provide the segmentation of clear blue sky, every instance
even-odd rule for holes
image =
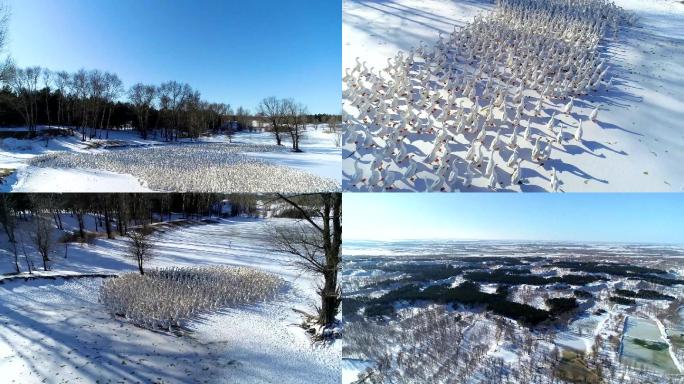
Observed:
[[[56,70],[100,69],[117,72],[127,86],[140,82],[157,84],[169,80],[187,82],[200,91],[206,100],[254,108],[261,99],[268,96],[292,97],[306,104],[312,113],[339,113],[341,100],[341,0],[17,0],[6,0],[11,9],[9,53],[20,66],[38,65]]]
[[[498,240],[565,240],[570,241],[684,243],[684,193],[661,194],[439,194],[415,193],[411,194],[363,193],[346,193],[343,202],[344,228],[343,233],[344,239],[395,240],[404,238],[415,239],[475,239]]]

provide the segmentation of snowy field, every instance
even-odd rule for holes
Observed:
[[[374,177],[372,168],[373,156],[365,137],[351,137],[362,129],[355,120],[360,112],[345,99],[344,111],[353,122],[345,134],[346,143],[343,152],[343,189],[348,190],[404,190],[485,191],[492,190],[519,191],[684,191],[684,173],[680,171],[684,156],[684,135],[681,131],[681,122],[684,118],[684,39],[684,4],[676,0],[615,0],[617,5],[637,16],[636,25],[622,24],[616,38],[609,36],[598,45],[599,54],[609,68],[606,78],[612,79],[612,86],[576,98],[571,116],[561,114],[568,100],[546,99],[540,116],[523,116],[522,121],[528,121],[533,137],[537,134],[551,142],[555,141],[562,126],[563,144],[553,143],[550,156],[544,162],[529,160],[533,146],[519,138],[520,155],[524,160],[520,166],[519,183],[512,183],[516,166],[507,164],[512,152],[504,147],[495,156],[497,178],[495,187],[491,187],[484,166],[472,170],[473,175],[468,176],[465,164],[458,160],[458,174],[452,179],[447,171],[444,182],[437,178],[439,164],[424,161],[433,150],[440,130],[439,122],[433,131],[408,136],[396,150],[400,155],[409,154],[418,166],[414,171],[397,157],[398,165],[389,160],[399,155],[385,156],[378,175]],[[431,48],[443,37],[472,21],[476,15],[486,17],[495,6],[492,0],[395,0],[387,1],[343,0],[343,70],[357,67],[356,57],[374,74],[388,66],[388,60],[401,52],[407,53],[425,44]],[[458,136],[447,151],[465,159],[464,137]],[[485,144],[484,157],[489,160],[489,149],[497,130],[491,130],[483,140]],[[557,116],[554,133],[547,133],[545,125],[555,111]],[[510,126],[501,130],[501,142],[508,143],[513,132]],[[572,138],[583,119],[581,142]],[[529,97],[527,111],[534,108],[535,95],[526,93]],[[381,152],[387,139],[378,137],[375,144]],[[600,108],[596,122],[589,118],[596,106]],[[416,174],[411,178],[404,178],[409,169]],[[470,176],[473,180],[471,186],[466,186]],[[437,152],[438,161],[444,155]],[[519,127],[519,136],[525,127]]]
[[[0,141],[0,168],[9,174],[0,183],[0,191],[23,192],[140,192],[144,191],[261,192],[307,192],[337,190],[340,185],[341,149],[335,146],[335,134],[327,133],[325,125],[320,125],[317,130],[310,126],[301,141],[302,153],[294,153],[288,150],[289,141],[284,137],[283,147],[275,147],[273,135],[265,132],[257,133],[239,132],[234,135],[230,145],[228,137],[221,135],[201,138],[197,141],[171,144],[153,140],[142,140],[134,132],[110,132],[110,138],[81,142],[77,136],[52,138],[46,148],[44,139],[24,140],[9,138]]]
[[[128,382],[187,383],[338,383],[340,375],[340,343],[329,345],[314,344],[299,325],[301,318],[293,309],[310,312],[316,302],[315,279],[291,267],[289,257],[271,251],[265,235],[270,226],[292,224],[288,219],[227,219],[214,223],[158,231],[156,256],[145,268],[181,266],[244,266],[275,274],[285,280],[287,287],[273,300],[265,303],[240,306],[201,316],[188,325],[189,331],[182,336],[146,330],[112,317],[97,299],[102,278],[47,279],[0,281],[0,370],[5,377],[23,383]],[[117,274],[136,271],[135,262],[124,257],[125,241],[99,239],[90,245],[71,245],[67,259],[54,255],[52,272],[35,274],[57,275],[90,273]],[[1,272],[11,272],[10,255],[3,250]]]

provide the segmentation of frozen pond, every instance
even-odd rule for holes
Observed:
[[[645,319],[641,319],[633,317],[629,317],[626,321],[625,328],[625,337],[636,338],[657,341],[661,340],[661,334],[657,326],[653,321]]]
[[[636,366],[642,366],[648,369],[661,371],[665,373],[672,374],[679,373],[671,357],[667,345],[663,339],[656,323],[650,320],[629,317],[626,321],[624,336],[622,342],[622,351],[621,358],[623,363]]]

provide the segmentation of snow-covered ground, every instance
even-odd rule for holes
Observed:
[[[146,180],[131,174],[114,173],[108,170],[96,169],[40,167],[29,164],[30,160],[42,155],[67,153],[84,155],[101,154],[128,148],[149,148],[163,146],[169,147],[169,162],[173,162],[173,145],[153,138],[142,140],[137,133],[126,131],[111,131],[108,139],[94,139],[85,143],[81,141],[79,133],[72,137],[58,137],[49,140],[47,148],[43,139],[25,140],[9,138],[0,141],[0,168],[11,171],[0,183],[0,191],[7,192],[142,192],[151,190]],[[276,165],[295,169],[339,184],[341,176],[341,149],[335,146],[335,135],[327,132],[326,125],[320,125],[316,130],[313,126],[309,126],[300,144],[303,153],[295,153],[288,151],[261,153],[246,153],[249,157]],[[275,141],[273,134],[266,132],[237,132],[232,139],[233,143],[273,145]],[[199,138],[199,143],[229,143],[229,138],[224,135]],[[288,137],[284,136],[283,143],[286,147],[290,145]]]
[[[547,360],[557,352],[565,356],[557,367],[576,372],[581,365],[602,364],[602,382],[611,383],[682,381],[681,346],[669,334],[678,333],[679,320],[659,320],[673,301],[637,299],[635,305],[617,305],[608,298],[619,294],[616,289],[636,289],[641,286],[676,297],[682,297],[682,285],[649,284],[636,278],[610,274],[608,279],[583,285],[538,285],[515,284],[508,286],[508,300],[548,310],[546,299],[556,297],[576,297],[579,308],[563,317],[530,328],[513,319],[499,317],[480,306],[473,307],[422,300],[411,301],[402,289],[415,285],[424,288],[434,285],[452,287],[469,278],[467,272],[447,280],[421,277],[422,267],[440,265],[477,270],[513,268],[523,271],[529,269],[532,275],[548,277],[585,273],[579,270],[556,267],[552,264],[573,261],[654,268],[664,271],[679,271],[684,260],[684,248],[680,245],[632,244],[593,244],[566,242],[464,241],[389,241],[345,241],[343,275],[345,336],[342,369],[343,383],[353,383],[361,376],[372,374],[389,382],[408,382],[407,375],[423,374],[427,379],[413,381],[450,382],[433,379],[445,369],[464,383],[502,382],[507,383],[544,383],[554,376],[554,370],[547,370],[555,362]],[[466,359],[469,352],[477,355],[477,363],[454,363],[457,348],[456,338],[445,336],[449,331],[449,323],[427,324],[406,322],[407,318],[432,306],[441,306],[453,317],[455,313],[465,318],[458,323],[465,327],[465,348],[460,352],[459,359]],[[369,316],[367,310],[383,303],[384,294],[395,294],[394,313]],[[668,348],[649,349],[634,343],[636,338],[666,344]],[[502,283],[479,282],[479,292],[492,293]],[[435,337],[430,344],[430,353],[422,354],[419,347],[434,332]],[[534,367],[538,375],[523,379],[525,366]],[[509,375],[505,380],[495,373],[503,363]],[[439,346],[444,338],[448,340],[445,354],[440,354]],[[576,352],[583,364],[567,361]],[[590,292],[591,296],[582,298],[575,290]],[[470,325],[485,326],[483,331]],[[647,370],[632,369],[634,364]],[[681,274],[669,276],[681,280]],[[586,364],[586,360],[599,362]]]
[[[310,127],[305,135],[301,140],[300,145],[304,152],[296,154],[288,153],[278,153],[246,154],[278,164],[299,169],[313,173],[317,175],[341,182],[341,148],[336,146],[334,142],[335,138],[335,134],[327,132],[327,126],[322,125],[315,129]],[[233,138],[233,142],[241,142],[251,144],[273,144],[274,139],[272,133],[263,132],[261,133],[237,133]],[[284,145],[290,145],[286,137]]]
[[[216,265],[247,266],[276,274],[287,281],[289,288],[271,302],[229,309],[202,316],[189,325],[190,332],[180,336],[146,330],[111,317],[97,299],[102,278],[16,280],[3,282],[0,287],[0,369],[5,377],[22,383],[61,382],[249,383],[338,383],[340,376],[340,344],[314,345],[299,325],[301,318],[293,309],[311,312],[316,299],[315,278],[292,267],[290,257],[272,251],[265,234],[271,225],[291,225],[292,221],[284,219],[261,220],[240,218],[221,220],[217,223],[159,230],[156,255],[146,267]],[[125,240],[97,239],[93,244],[71,245],[66,260],[62,256],[59,248],[53,258],[51,275],[95,273],[112,274],[135,271],[135,263],[125,257]],[[12,270],[10,253],[3,251],[0,271],[7,272]]]
[[[557,170],[561,191],[684,191],[684,175],[681,165],[684,161],[684,135],[681,130],[681,123],[684,119],[684,42],[684,4],[676,0],[615,0],[616,4],[637,14],[638,24],[621,29],[617,41],[609,41],[600,49],[611,67],[610,74],[614,79],[613,88],[577,99],[573,113],[585,119],[583,142],[555,149],[549,161],[523,170],[523,185],[506,186],[504,190],[517,191],[548,190],[552,167]],[[401,51],[406,52],[424,42],[431,47],[438,41],[440,32],[445,35],[494,7],[494,2],[487,0],[398,0],[385,1],[343,0],[343,69],[355,67],[357,57],[376,71],[387,67],[387,60]],[[348,144],[343,152],[343,188],[355,190],[348,183],[356,173],[352,145]],[[434,143],[424,138],[410,143],[418,153],[429,153]],[[576,118],[562,117],[568,136],[577,125]],[[486,191],[486,179],[482,178],[464,191]],[[598,122],[587,121],[586,116],[600,103],[601,109]],[[425,186],[408,187],[397,183],[395,189],[424,190]],[[509,179],[510,169],[504,167],[500,179]],[[345,105],[345,113],[357,113]],[[367,158],[362,161],[362,169],[367,163]],[[371,173],[366,169],[366,178]]]

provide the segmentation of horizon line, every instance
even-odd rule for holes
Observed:
[[[471,241],[478,242],[537,242],[548,243],[552,242],[561,243],[574,243],[597,244],[613,244],[656,245],[661,245],[684,246],[684,242],[639,241],[617,240],[579,240],[531,239],[494,239],[472,238],[413,238],[391,239],[381,240],[365,238],[343,238],[343,244],[347,241],[362,241],[384,243],[418,241],[430,241],[437,242],[442,241],[465,242]]]

